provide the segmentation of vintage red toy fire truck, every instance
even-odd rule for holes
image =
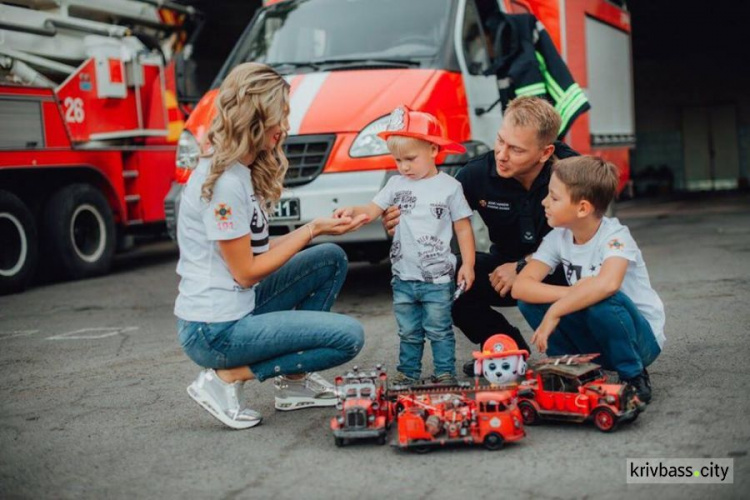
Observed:
[[[348,374],[335,378],[335,384],[339,399],[337,407],[342,413],[331,419],[330,425],[333,432],[336,446],[342,446],[351,440],[375,438],[380,445],[385,444],[387,431],[394,419],[393,404],[386,399],[387,381],[387,374],[381,365],[377,365],[374,371],[361,371],[355,366]]]
[[[428,452],[431,448],[454,444],[481,444],[490,450],[498,450],[507,442],[517,441],[525,436],[520,411],[516,405],[514,392],[504,387],[480,388],[468,388],[464,386],[447,387],[399,393],[396,406],[402,411],[397,415],[398,429],[398,439],[392,444],[400,448],[411,449],[419,453]]]
[[[598,354],[551,357],[538,361],[526,372],[527,379],[522,382],[518,390],[519,406],[525,425],[533,425],[542,420],[558,420],[576,422],[592,421],[603,432],[614,431],[619,423],[635,420],[645,406],[638,398],[633,387],[625,384],[607,382],[607,377],[599,365],[591,362]]]

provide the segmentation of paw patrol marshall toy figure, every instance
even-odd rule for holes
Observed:
[[[496,334],[487,339],[481,352],[472,352],[475,359],[475,377],[483,376],[488,382],[494,385],[503,385],[517,382],[526,374],[527,362],[530,353],[525,350],[519,350],[515,341],[509,336],[502,334]]]

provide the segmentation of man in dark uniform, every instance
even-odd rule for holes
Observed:
[[[512,337],[521,349],[531,350],[519,330],[508,322],[504,315],[492,309],[491,306],[513,306],[517,304],[509,292],[518,273],[549,231],[541,202],[547,195],[553,157],[564,158],[578,154],[564,144],[555,141],[560,127],[560,116],[546,100],[533,97],[521,97],[512,101],[505,112],[503,122],[495,141],[494,150],[476,158],[460,169],[456,177],[462,184],[465,196],[471,208],[477,211],[488,228],[492,245],[489,253],[477,253],[475,268],[476,280],[472,289],[460,297],[453,306],[453,320],[467,338],[481,347],[485,340],[496,333],[504,333]],[[384,224],[390,232],[398,222],[398,209],[392,206],[384,215]],[[559,269],[545,281],[557,284],[566,283]],[[473,376],[473,361],[463,366],[466,373]]]

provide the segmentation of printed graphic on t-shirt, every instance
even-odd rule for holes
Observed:
[[[408,190],[404,190],[395,192],[394,197],[394,204],[398,206],[401,214],[409,214],[413,209],[417,201],[417,197],[413,195],[412,191]]]
[[[228,231],[234,229],[234,224],[232,220],[232,211],[231,206],[225,203],[218,203],[214,211],[214,215],[216,220],[217,228],[221,231]]]
[[[269,238],[268,224],[265,212],[256,205],[253,209],[253,214],[250,225],[251,235],[251,243],[254,254],[258,254],[263,253],[268,250]]]
[[[437,219],[442,219],[448,212],[448,208],[447,204],[443,203],[431,203],[430,206],[430,211],[433,216]]]
[[[582,266],[573,265],[571,262],[563,258],[561,261],[563,265],[564,270],[567,282],[571,285],[575,284],[580,278],[581,280]]]
[[[393,265],[402,259],[403,255],[402,256],[401,243],[398,241],[393,241],[390,251],[390,260]]]
[[[419,262],[421,274],[425,282],[432,283],[444,276],[453,276],[453,267],[451,263],[445,259],[445,245],[443,241],[436,237],[427,235],[418,238],[417,242],[421,248],[418,251]]]
[[[620,251],[624,250],[625,246],[626,245],[617,238],[614,238],[608,242],[608,245],[610,249],[618,250]]]

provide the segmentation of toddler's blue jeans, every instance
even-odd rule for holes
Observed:
[[[430,340],[433,357],[435,375],[448,374],[455,375],[455,337],[452,326],[451,307],[455,286],[453,282],[438,284],[419,281],[405,281],[395,277],[392,280],[394,311],[399,329],[400,342],[398,371],[412,378],[419,379],[421,375],[421,365],[425,338]]]

